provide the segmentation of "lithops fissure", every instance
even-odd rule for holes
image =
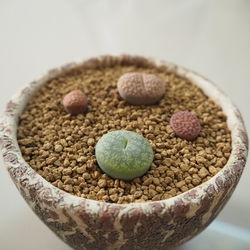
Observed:
[[[136,133],[131,131],[121,130],[116,130],[118,131],[113,131],[106,134],[98,141],[95,152],[97,161],[100,167],[103,171],[109,175],[114,178],[125,180],[132,180],[132,179],[143,175],[149,169],[151,164],[153,160],[153,151],[151,146],[147,140],[142,136]]]

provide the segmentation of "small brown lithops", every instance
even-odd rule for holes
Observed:
[[[65,95],[62,102],[64,107],[65,111],[71,114],[75,115],[79,114],[84,113],[87,111],[88,101],[87,97],[82,91],[78,90],[74,90]]]
[[[173,114],[170,120],[170,125],[174,131],[176,135],[183,139],[189,140],[193,140],[196,139],[200,132],[201,128],[200,122],[199,121],[197,117],[193,114],[187,111],[180,111],[174,114]]]
[[[136,105],[149,105],[154,104],[162,98],[165,93],[165,82],[160,78],[152,74],[149,74],[133,72],[134,73],[126,73],[119,78],[117,85],[120,96],[126,101],[131,104]]]

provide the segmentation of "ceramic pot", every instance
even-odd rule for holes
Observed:
[[[32,209],[49,228],[74,249],[110,249],[131,250],[135,249],[152,250],[166,249],[177,246],[187,241],[206,228],[218,214],[230,198],[239,180],[245,165],[248,151],[248,140],[247,135],[240,112],[224,94],[208,80],[194,72],[167,62],[159,62],[141,57],[124,55],[119,57],[105,56],[91,59],[84,62],[71,64],[50,71],[40,79],[31,83],[25,88],[7,104],[5,112],[0,121],[0,144],[4,162],[14,183],[26,201]],[[34,92],[43,84],[60,74],[78,66],[98,69],[102,67],[116,65],[114,64],[146,66],[157,65],[164,71],[172,72],[186,78],[199,87],[222,108],[227,117],[227,123],[232,135],[232,151],[229,159],[225,167],[208,181],[186,192],[172,198],[165,200],[142,203],[134,203],[121,205],[96,201],[75,196],[58,189],[44,179],[29,166],[22,157],[16,138],[16,134],[19,117]]]

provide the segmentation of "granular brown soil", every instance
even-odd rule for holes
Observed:
[[[41,87],[30,101],[20,118],[17,135],[20,148],[24,158],[34,170],[55,186],[72,194],[90,199],[122,204],[133,202],[140,202],[165,199],[178,195],[208,180],[224,167],[229,157],[231,150],[231,135],[226,123],[226,117],[219,106],[206,96],[200,88],[190,83],[189,81],[152,64],[133,65],[114,63],[108,66],[88,67],[82,66],[61,75],[51,80]],[[149,171],[143,176],[128,182],[112,179],[101,171],[97,164],[95,157],[95,146],[99,138],[107,132],[121,129],[129,130],[139,133],[148,139],[154,151],[154,160]],[[156,75],[164,80],[166,85],[166,93],[162,100],[157,104],[149,106],[134,106],[123,101],[118,94],[117,81],[121,75],[127,72],[142,72]],[[169,125],[171,114],[182,110],[188,110],[197,116],[201,123],[201,131],[197,139],[193,141],[187,141],[177,137]],[[88,113],[75,116],[66,113],[62,105],[63,96],[75,89],[81,90],[88,96],[89,104]]]

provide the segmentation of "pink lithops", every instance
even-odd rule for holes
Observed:
[[[126,73],[119,78],[117,85],[120,96],[126,101],[131,104],[136,105],[149,105],[154,104],[162,98],[165,93],[165,84],[163,80],[155,75],[134,72],[132,73]]]
[[[189,140],[193,140],[196,139],[200,132],[201,128],[200,122],[197,117],[193,114],[187,111],[180,111],[174,114],[173,114],[170,120],[170,125],[174,131],[176,135],[183,139]]]
[[[75,115],[79,114],[84,113],[87,111],[88,100],[87,97],[82,91],[78,90],[74,90],[65,95],[62,102],[64,107],[65,111],[71,114]]]

